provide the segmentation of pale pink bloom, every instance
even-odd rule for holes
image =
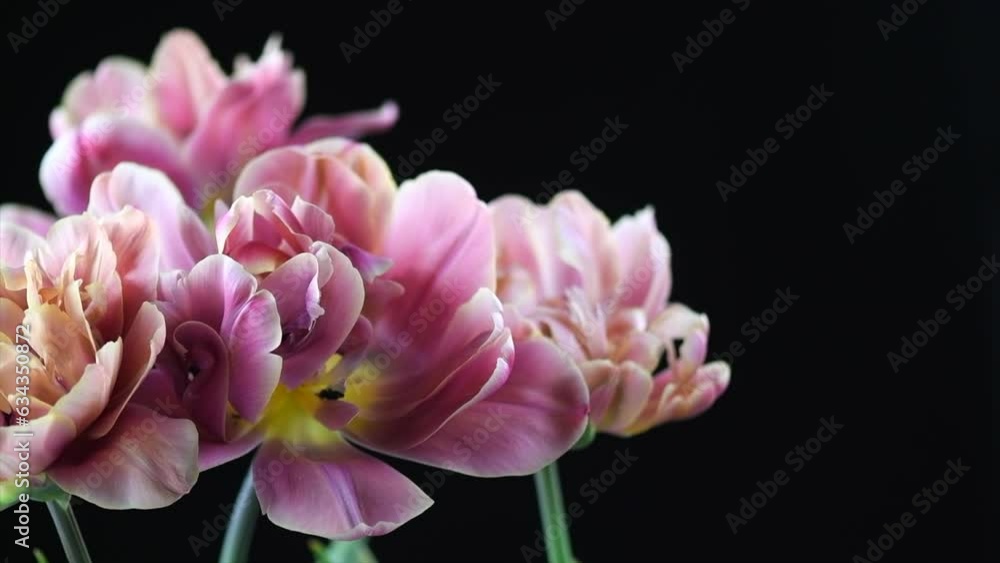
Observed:
[[[43,188],[58,213],[78,213],[87,207],[91,184],[96,175],[128,160],[162,170],[180,190],[187,204],[199,210],[216,199],[228,199],[232,184],[246,160],[273,147],[307,142],[328,135],[359,136],[391,128],[398,116],[398,108],[390,101],[378,109],[335,116],[315,116],[292,130],[305,104],[305,80],[302,71],[294,68],[290,54],[281,50],[279,38],[271,38],[258,61],[252,62],[244,56],[237,57],[231,77],[224,74],[200,39],[192,31],[174,30],[165,35],[155,51],[150,67],[122,57],[108,57],[92,72],[85,72],[72,81],[66,91],[61,105],[50,116],[50,129],[55,141],[43,160],[40,176]]]
[[[154,304],[158,257],[151,241],[153,229],[145,214],[130,208],[99,219],[90,215],[68,217],[51,225],[45,239],[13,223],[0,224],[0,274],[0,410],[3,416],[0,428],[0,449],[14,453],[19,431],[30,431],[30,465],[33,476],[45,475],[64,491],[105,508],[158,508],[170,504],[189,491],[197,478],[197,433],[194,425],[130,401],[164,344],[164,319]],[[17,471],[16,455],[0,456],[0,480],[13,480]],[[25,426],[15,425],[21,415],[30,421]]]
[[[580,437],[587,419],[587,391],[577,369],[543,338],[528,341],[518,352],[529,366],[547,366],[543,377],[527,378],[514,362],[513,343],[493,288],[495,283],[493,231],[488,211],[467,182],[450,173],[429,173],[405,184],[396,192],[390,176],[375,174],[383,164],[372,152],[337,141],[332,155],[317,148],[272,151],[259,159],[304,160],[285,167],[254,161],[237,183],[241,197],[219,221],[218,238],[226,253],[237,257],[278,293],[289,295],[282,321],[288,334],[288,320],[316,329],[333,307],[341,308],[330,322],[341,343],[327,342],[331,353],[318,369],[306,370],[320,359],[318,350],[280,382],[254,434],[262,445],[253,462],[255,484],[262,508],[274,523],[293,530],[341,540],[387,533],[424,511],[433,502],[414,483],[381,461],[352,446],[351,442],[391,455],[482,476],[531,474],[558,457]],[[387,259],[392,265],[368,273],[400,288],[385,306],[370,311],[360,303],[361,285],[369,264]],[[330,291],[316,249],[331,255],[336,291]],[[292,282],[269,283],[271,277],[298,260]],[[306,194],[334,216],[332,221],[295,195]],[[353,274],[338,258],[346,254],[363,264]],[[343,181],[339,182],[315,170],[336,170]],[[252,186],[277,190],[291,200],[282,200],[274,192],[253,190]],[[343,201],[366,202],[353,209]],[[344,254],[331,252],[328,247],[345,248]]]
[[[697,314],[681,304],[667,305],[671,285],[670,248],[657,228],[651,208],[611,225],[605,215],[577,192],[562,192],[546,206],[539,206],[520,196],[505,196],[491,203],[498,242],[498,291],[517,342],[542,336],[557,344],[562,352],[579,367],[591,391],[590,418],[598,430],[624,436],[634,435],[661,423],[693,417],[710,407],[726,388],[730,377],[729,366],[723,362],[705,363],[709,326],[707,316]],[[654,373],[666,352],[667,368]],[[547,368],[539,367],[531,369],[541,377]]]

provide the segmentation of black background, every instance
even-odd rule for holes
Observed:
[[[339,48],[387,2],[341,8],[340,3],[244,2],[220,18],[210,2],[111,3],[73,0],[15,55],[6,44],[3,199],[43,205],[36,169],[50,142],[46,122],[71,77],[117,52],[148,61],[161,33],[179,25],[196,29],[227,69],[236,52],[258,54],[269,33],[279,30],[308,78],[308,113],[345,111],[397,99],[403,112],[396,130],[370,140],[394,167],[438,126],[449,135],[420,169],[455,169],[471,181],[486,201],[511,190],[535,197],[566,168],[577,187],[613,219],[651,203],[673,248],[674,298],[710,315],[713,355],[739,340],[747,351],[734,362],[731,389],[700,419],[659,428],[628,441],[603,436],[590,450],[568,455],[561,464],[567,501],[582,501],[585,513],[570,526],[577,557],[586,561],[851,560],[912,506],[911,497],[943,475],[948,459],[973,467],[885,556],[884,561],[981,559],[994,553],[996,498],[992,489],[992,302],[996,284],[990,282],[962,311],[954,311],[945,296],[995,252],[990,225],[997,206],[986,172],[995,159],[996,48],[989,40],[996,16],[972,2],[928,1],[885,41],[876,21],[891,17],[892,2],[751,2],[745,11],[725,1],[634,4],[589,0],[552,30],[544,14],[557,0],[513,6],[411,2],[348,64]],[[531,479],[477,480],[453,475],[434,492],[435,507],[393,534],[372,542],[381,561],[517,561],[539,527]],[[249,460],[203,474],[194,492],[167,510],[108,512],[86,505],[76,508],[95,561],[213,561],[221,542],[215,542],[195,559],[188,542],[234,497]],[[835,93],[726,203],[714,185],[775,133],[775,122],[807,101],[813,85]],[[255,561],[308,561],[304,538],[261,521],[254,549]],[[948,308],[952,320],[895,374],[886,357],[940,308]],[[725,518],[778,470],[790,471],[790,481],[734,535]],[[899,177],[908,190],[851,245],[842,227]],[[736,11],[735,21],[680,73],[671,57],[725,8]],[[618,116],[629,128],[582,173],[569,161],[572,152],[600,134],[604,119]],[[904,162],[933,144],[938,126],[962,135],[915,183],[900,171]],[[815,436],[824,416],[845,426],[800,472],[791,472],[785,454]],[[442,113],[474,91],[478,77],[490,75],[502,84],[455,132]],[[773,303],[776,290],[787,288],[801,298],[752,344],[740,327]],[[639,458],[592,506],[579,487],[611,466],[617,450]],[[60,550],[44,507],[36,505],[32,541],[59,562]],[[2,31],[17,31],[37,5],[7,0]],[[24,557],[11,543],[10,514],[4,516],[4,552]],[[426,481],[423,467],[399,463],[418,483]]]

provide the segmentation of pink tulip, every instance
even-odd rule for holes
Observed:
[[[281,50],[278,38],[269,40],[256,63],[238,56],[232,76],[227,78],[199,38],[192,31],[174,30],[161,39],[148,69],[141,63],[119,57],[105,58],[93,72],[83,73],[70,83],[61,106],[51,113],[50,129],[55,141],[43,160],[40,176],[45,193],[59,214],[78,213],[87,207],[91,184],[96,175],[128,160],[162,170],[179,189],[188,205],[200,211],[216,199],[227,200],[236,176],[247,160],[273,147],[307,142],[327,135],[359,136],[391,128],[398,117],[398,107],[388,101],[379,109],[336,116],[319,116],[306,120],[296,131],[292,129],[305,104],[305,81],[302,71],[293,68],[290,54]]]
[[[12,453],[18,443],[26,440],[17,433],[29,432],[31,475],[45,475],[64,491],[106,508],[157,508],[169,505],[191,489],[197,477],[197,431],[191,422],[169,418],[169,413],[139,405],[130,400],[164,345],[164,319],[154,304],[158,257],[151,241],[153,229],[146,215],[132,208],[99,219],[89,215],[68,217],[53,224],[44,238],[16,224],[4,222],[0,227],[0,275],[0,410],[3,414],[0,430],[0,448]],[[18,469],[15,455],[0,456],[0,480],[15,480]]]
[[[333,140],[304,148],[271,151],[249,165],[237,184],[237,201],[219,220],[217,235],[221,249],[257,275],[262,286],[275,293],[282,327],[279,346],[263,345],[297,366],[283,376],[252,435],[263,445],[253,461],[254,483],[263,510],[278,526],[340,540],[387,533],[425,510],[432,502],[417,486],[388,465],[353,446],[352,442],[384,453],[475,475],[517,475],[533,473],[565,452],[581,435],[587,418],[587,390],[576,368],[543,338],[529,340],[518,352],[528,366],[547,366],[545,377],[529,378],[517,367],[510,332],[504,325],[502,307],[493,292],[495,280],[493,231],[488,211],[465,181],[450,173],[428,173],[396,190],[380,159],[369,148]],[[377,297],[388,303],[373,308],[361,288],[381,281],[399,289]],[[309,344],[324,329],[323,347]],[[320,206],[304,203],[299,193]]]
[[[705,363],[709,325],[708,319],[679,304],[667,305],[671,282],[669,244],[657,229],[651,208],[611,225],[605,216],[578,192],[563,192],[545,206],[537,206],[521,196],[504,196],[491,204],[498,241],[498,291],[519,347],[521,341],[544,337],[558,345],[561,351],[579,367],[590,390],[590,419],[598,430],[623,436],[635,435],[661,423],[697,416],[711,406],[727,387],[730,376],[729,366],[723,362]],[[535,377],[544,376],[547,367],[526,368]],[[667,368],[652,376],[665,352]],[[675,341],[683,341],[678,352]]]

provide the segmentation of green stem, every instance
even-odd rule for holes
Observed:
[[[64,503],[59,500],[51,500],[46,503],[52,517],[69,563],[92,563],[72,508],[67,499]]]
[[[239,491],[225,535],[221,553],[218,563],[245,563],[249,555],[255,527],[261,512],[253,481],[252,470],[248,470],[247,474]]]
[[[557,465],[555,461],[534,475],[535,486],[543,529],[548,563],[576,563],[572,553],[572,548],[568,530],[569,524],[565,511]]]

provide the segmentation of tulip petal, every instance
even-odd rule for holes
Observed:
[[[328,245],[320,243],[315,250],[320,255],[300,254],[287,261],[263,280],[262,287],[275,295],[287,340],[279,350],[284,359],[282,379],[287,386],[294,387],[321,369],[330,357],[340,349],[359,317],[365,298],[364,285],[360,275],[345,255]],[[329,263],[332,272],[326,280],[318,279],[320,266],[318,258]],[[294,343],[289,339],[298,337],[296,331],[306,335]]]
[[[367,536],[386,534],[426,510],[433,502],[418,486],[383,462],[338,439],[331,445],[299,449],[276,442],[266,442],[253,462],[254,481],[262,510],[276,524],[286,529],[336,540],[352,540]]]
[[[613,307],[618,308],[638,307],[644,310],[648,319],[653,319],[665,309],[672,282],[670,266],[670,249],[666,239],[657,228],[652,208],[647,208],[634,216],[624,217],[614,225],[614,234],[617,241],[619,254],[622,258],[624,278],[616,289]]]
[[[234,197],[249,195],[260,189],[271,189],[289,205],[299,198],[314,204],[331,215],[336,225],[337,234],[352,243],[370,251],[380,245],[396,187],[387,164],[367,145],[337,138],[324,140],[305,147],[289,147],[273,150],[249,162],[234,186]]]
[[[359,406],[361,410],[348,426],[349,434],[358,442],[379,451],[394,452],[414,446],[435,433],[461,409],[491,394],[507,380],[514,350],[511,336],[504,326],[499,302],[489,290],[483,289],[468,303],[461,307],[442,332],[433,331],[438,344],[434,352],[421,359],[419,349],[408,349],[394,360],[381,349],[374,359],[357,370],[347,382],[346,400]]]
[[[180,29],[171,31],[163,37],[154,54],[151,65],[151,74],[157,78],[154,92],[160,119],[181,139],[192,131],[215,97],[226,85],[226,77],[199,37],[189,30]]]
[[[192,489],[198,474],[197,462],[198,436],[194,424],[187,420],[167,418],[147,408],[130,403],[122,412],[117,423],[108,434],[97,440],[74,445],[47,473],[59,487],[70,494],[107,509],[153,509],[168,506]]]
[[[0,205],[0,225],[7,224],[19,226],[39,236],[44,237],[52,225],[57,220],[54,216],[47,212],[23,205],[8,203]]]
[[[102,415],[88,430],[88,437],[98,437],[105,435],[111,428],[148,373],[164,345],[166,332],[163,315],[158,311],[153,303],[148,302],[143,304],[124,339],[123,356],[116,380],[113,392]]]
[[[382,254],[394,262],[386,277],[405,287],[405,293],[393,303],[385,318],[375,327],[380,339],[391,339],[401,331],[409,331],[412,316],[428,305],[441,306],[441,313],[434,312],[435,322],[444,326],[457,310],[482,288],[494,289],[496,276],[493,227],[488,209],[477,197],[474,188],[458,175],[446,172],[429,172],[403,184],[398,193],[388,229]],[[429,331],[415,336],[417,344],[413,349],[422,349],[427,340],[437,338],[436,331]]]
[[[489,477],[532,474],[557,459],[577,442],[586,426],[588,410],[588,392],[580,373],[571,360],[543,337],[516,342],[516,356],[510,376],[502,387],[485,399],[461,411],[430,438],[417,446],[396,454],[400,457],[480,477]]]
[[[189,205],[195,203],[194,183],[182,160],[179,148],[174,141],[162,131],[132,119],[96,115],[86,119],[79,128],[58,138],[43,158],[40,173],[40,181],[46,196],[60,216],[83,212],[87,207],[93,180],[99,173],[113,169],[118,163],[130,161],[163,171],[178,186]]]
[[[398,120],[399,114],[399,107],[393,100],[387,100],[377,108],[330,116],[315,116],[306,120],[296,129],[291,139],[291,144],[306,144],[326,137],[345,137],[354,139],[386,131],[392,128]]]
[[[160,268],[164,270],[179,269],[189,270],[201,259],[216,252],[215,241],[194,210],[187,206],[176,186],[160,171],[131,163],[120,163],[112,171],[100,174],[95,180],[92,187],[88,211],[98,216],[109,215],[131,206],[147,214],[155,224],[157,245],[161,256]]]

